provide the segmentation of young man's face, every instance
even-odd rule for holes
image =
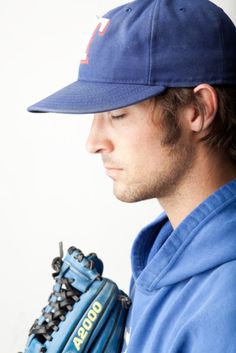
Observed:
[[[191,166],[194,159],[194,150],[190,136],[190,134],[187,129],[183,130],[178,142],[174,145],[165,145],[167,132],[160,123],[160,107],[157,106],[154,111],[154,102],[150,100],[146,101],[124,108],[108,112],[95,114],[89,137],[87,141],[87,148],[90,153],[100,153],[107,175],[112,178],[114,185],[113,189],[116,197],[121,201],[130,202],[140,201],[146,199],[164,197],[171,194],[176,188]],[[155,114],[155,122],[153,121],[152,112]]]

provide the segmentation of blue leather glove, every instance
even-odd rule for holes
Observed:
[[[47,306],[43,309],[41,317],[35,321],[30,330],[27,344],[24,353],[97,353],[101,352],[106,353],[117,353],[121,352],[123,340],[123,336],[128,309],[131,303],[127,295],[121,291],[113,281],[102,277],[103,265],[102,261],[93,253],[86,256],[78,249],[71,247],[63,260],[63,253],[58,257],[53,260],[52,266],[55,271],[53,275],[55,282],[52,293],[49,298]]]

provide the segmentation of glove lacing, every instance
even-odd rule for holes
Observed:
[[[55,271],[52,275],[56,282],[60,287],[60,291],[53,291],[49,297],[48,301],[51,308],[50,312],[46,312],[46,306],[42,311],[42,315],[45,319],[40,325],[37,319],[32,326],[29,332],[29,335],[34,334],[43,345],[47,341],[52,341],[52,333],[59,330],[59,326],[60,322],[65,320],[68,312],[73,310],[74,304],[79,301],[81,292],[70,285],[75,280],[66,278],[55,278],[59,275],[63,261],[62,260],[63,255],[62,250],[60,257],[55,257],[52,263],[52,267]],[[83,260],[84,256],[82,252],[77,249],[79,252],[75,258],[80,262]],[[89,261],[85,266],[91,269],[95,266],[94,265],[93,261]],[[76,249],[72,246],[67,252],[71,253]],[[46,352],[46,348],[42,347],[40,352]]]

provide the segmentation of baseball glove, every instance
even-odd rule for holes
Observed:
[[[42,316],[36,320],[30,330],[27,344],[25,349],[25,353],[101,353],[117,353],[121,351],[123,339],[123,335],[128,309],[131,303],[129,298],[125,293],[118,289],[117,285],[111,280],[102,277],[103,265],[102,261],[93,253],[86,256],[78,249],[71,246],[63,259],[62,245],[60,256],[55,258],[51,264],[54,270],[53,277],[55,280],[53,291],[48,300],[48,304],[42,311]]]

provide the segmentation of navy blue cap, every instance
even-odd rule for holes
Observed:
[[[98,25],[93,34],[87,48],[86,55],[80,63],[78,80],[28,108],[29,112],[50,112],[83,114],[109,111],[137,103],[153,96],[162,94],[168,87],[193,87],[201,83],[208,83],[214,85],[226,84],[231,85],[236,84],[236,29],[234,24],[221,8],[207,0],[137,0],[112,10],[98,20]]]

